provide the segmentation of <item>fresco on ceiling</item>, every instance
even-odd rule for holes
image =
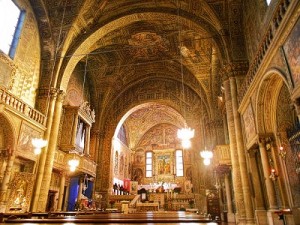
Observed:
[[[131,55],[135,58],[146,58],[156,56],[168,51],[169,50],[168,45],[168,41],[164,39],[160,36],[155,33],[149,32],[142,32],[134,34],[130,37],[132,38],[128,40],[129,44],[130,45],[135,47],[131,49]]]
[[[284,49],[287,60],[291,73],[292,78],[295,85],[299,84],[300,78],[300,44],[299,40],[300,32],[300,20],[299,18],[295,26],[287,39],[286,43],[284,45]]]

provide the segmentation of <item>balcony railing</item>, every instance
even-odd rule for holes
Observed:
[[[276,35],[279,27],[286,13],[291,2],[291,0],[281,0],[278,4],[277,9],[276,9],[271,22],[269,26],[266,30],[266,34],[265,34],[263,39],[259,46],[258,50],[255,57],[252,62],[249,68],[249,70],[241,87],[239,91],[239,101],[241,102],[243,98],[248,90],[249,87],[253,81],[256,74],[262,62],[265,55],[271,44],[273,39]]]
[[[21,100],[17,97],[7,91],[2,87],[0,87],[0,103],[2,103],[17,114],[27,117],[44,126],[46,121],[46,119],[45,115],[35,109],[31,107],[27,104]]]

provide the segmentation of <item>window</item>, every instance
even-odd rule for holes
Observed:
[[[269,6],[271,2],[271,0],[266,0],[267,5]]]
[[[151,152],[146,152],[146,177],[152,177],[152,169],[153,153]]]
[[[176,159],[176,176],[183,176],[183,151],[181,150],[176,150],[176,157],[175,155]]]
[[[15,5],[13,1],[9,0],[1,0],[0,3],[0,34],[1,32],[0,41],[0,48],[4,53],[8,55],[12,58],[14,57],[16,51],[16,47],[20,36],[20,31],[24,20],[25,14],[22,10],[22,13],[21,10]]]

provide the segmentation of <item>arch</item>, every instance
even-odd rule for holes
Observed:
[[[256,121],[257,133],[260,134],[277,132],[276,112],[276,108],[278,103],[278,97],[280,93],[282,86],[285,85],[289,88],[289,86],[284,74],[280,71],[276,69],[270,69],[265,75],[261,83],[260,83],[256,98],[256,112]]]
[[[180,97],[181,83],[169,80],[159,80],[150,78],[143,82],[143,87],[137,84],[121,93],[115,101],[111,103],[111,107],[107,109],[106,115],[101,125],[100,130],[104,130],[105,132],[99,151],[101,151],[102,156],[97,160],[101,160],[99,171],[97,175],[96,186],[96,191],[99,191],[106,194],[111,184],[106,181],[111,181],[110,176],[110,168],[104,165],[111,165],[111,154],[112,140],[119,122],[126,113],[138,106],[144,104],[151,102],[156,102],[170,107],[184,115],[184,111],[180,107]],[[184,103],[185,112],[187,112],[188,117],[186,117],[188,126],[190,122],[195,131],[195,135],[194,139],[197,139],[201,132],[199,132],[200,126],[199,112],[201,99],[192,89],[186,87],[187,96],[189,96],[189,101]],[[199,149],[199,143],[193,143],[194,149]]]
[[[87,54],[100,47],[95,45],[98,40],[102,38],[107,34],[121,28],[133,23],[140,21],[144,19],[151,20],[157,20],[157,18],[161,18],[168,19],[172,21],[176,20],[176,15],[157,12],[145,12],[141,13],[136,13],[118,18],[108,23],[101,26],[88,37],[75,49],[70,50],[67,54],[71,57],[65,57],[60,73],[58,80],[58,86],[60,86],[60,89],[65,90],[67,86],[70,75],[79,61],[81,59]],[[221,52],[226,50],[226,44],[222,37],[222,35],[216,31],[206,22],[206,28],[209,27],[214,30],[215,33],[213,35],[214,39],[217,43],[219,48],[218,49],[222,54],[224,59],[226,59],[228,54],[223,53]],[[195,22],[195,17],[192,22],[186,19],[187,18],[182,18],[182,21],[187,21],[198,29],[205,31],[200,25]],[[212,34],[207,33],[211,36]]]

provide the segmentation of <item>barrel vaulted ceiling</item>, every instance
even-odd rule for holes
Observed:
[[[135,85],[143,86],[143,82],[148,79],[167,80],[182,82],[197,94],[204,103],[210,115],[217,115],[217,98],[220,93],[221,79],[219,71],[223,64],[230,61],[245,59],[241,12],[242,0],[83,0],[63,0],[59,1],[45,0],[30,0],[41,31],[42,55],[43,59],[42,74],[44,82],[49,81],[52,59],[56,59],[57,68],[54,79],[52,79],[53,85],[65,90],[70,76],[75,69],[84,70],[91,88],[92,103],[98,113],[109,105],[123,92]],[[145,117],[149,117],[149,110],[139,109],[138,113],[145,112]],[[159,111],[156,104],[150,111]],[[166,106],[161,106],[162,110],[166,110]],[[128,126],[133,125],[129,121]],[[167,116],[162,119],[168,120]],[[175,114],[171,112],[171,117]]]

